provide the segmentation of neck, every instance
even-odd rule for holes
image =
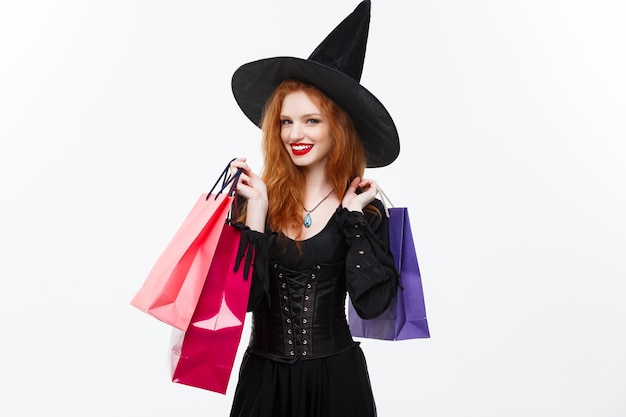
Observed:
[[[313,198],[319,197],[326,194],[333,188],[327,178],[325,174],[323,175],[313,174],[309,172],[305,172],[305,198]]]

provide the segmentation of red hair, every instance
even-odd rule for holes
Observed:
[[[302,91],[316,104],[329,123],[329,131],[332,143],[326,166],[326,175],[340,201],[342,200],[348,185],[357,176],[362,177],[366,166],[365,153],[357,132],[349,116],[336,104],[316,87],[299,81],[287,79],[278,86],[266,104],[263,115],[262,125],[263,141],[262,145],[265,161],[262,178],[267,187],[269,204],[267,220],[271,231],[296,231],[295,239],[299,238],[303,219],[302,212],[303,208],[302,204],[305,179],[303,172],[292,161],[282,142],[280,134],[281,130],[280,116],[284,97],[293,92]]]

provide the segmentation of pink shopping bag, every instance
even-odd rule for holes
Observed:
[[[238,175],[228,176],[229,166],[227,166],[210,192],[201,194],[180,227],[155,263],[141,287],[131,301],[132,305],[156,318],[181,330],[187,329],[205,281],[224,224],[234,197],[234,189]],[[219,190],[213,193],[221,180],[222,184]],[[222,192],[230,185],[230,192]]]

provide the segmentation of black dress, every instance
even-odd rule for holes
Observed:
[[[244,229],[242,245],[253,245],[256,253],[249,309],[253,312],[251,338],[243,359],[230,417],[364,417],[377,416],[365,359],[358,343],[352,339],[345,315],[346,292],[361,317],[372,318],[382,313],[397,293],[398,278],[388,246],[388,226],[381,202],[376,199],[372,204],[382,214],[350,212],[339,207],[323,230],[316,235],[297,244],[284,236],[270,233],[263,234]]]

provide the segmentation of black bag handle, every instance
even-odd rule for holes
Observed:
[[[211,195],[222,179],[222,184],[219,191],[215,195],[215,200],[230,184],[230,188],[228,192],[228,196],[231,197],[235,194],[237,184],[242,172],[242,168],[237,169],[236,173],[231,175],[229,173],[231,163],[237,158],[233,158],[222,172],[213,186],[207,195],[204,201],[208,201],[209,196]]]

